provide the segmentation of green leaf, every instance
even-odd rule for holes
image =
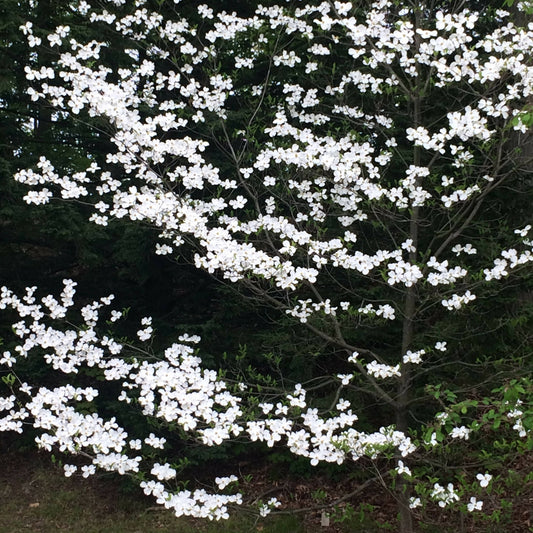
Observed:
[[[14,374],[12,373],[10,373],[2,377],[2,380],[7,386],[12,387],[14,384],[16,380],[16,378]]]
[[[530,430],[533,429],[533,415],[529,415],[522,419],[522,423],[524,427],[526,430]]]

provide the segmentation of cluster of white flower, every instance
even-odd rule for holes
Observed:
[[[389,285],[395,285],[398,283],[403,283],[406,287],[410,287],[416,284],[418,280],[423,279],[423,274],[419,266],[410,263],[403,260],[399,260],[388,264],[387,267],[389,271],[387,281]]]
[[[305,300],[299,300],[298,304],[292,308],[287,310],[286,313],[294,317],[298,318],[300,322],[305,323],[312,314],[320,311],[327,315],[331,315],[335,316],[337,311],[337,307],[332,306],[330,300],[328,299],[322,302],[314,302],[310,299]]]
[[[461,439],[468,440],[471,430],[465,427],[466,426],[460,426],[462,427],[457,427],[453,428],[450,434],[451,437]]]
[[[396,376],[397,377],[401,376],[400,370],[400,366],[398,365],[393,366],[379,363],[376,361],[371,361],[366,368],[368,373],[373,376],[379,378],[383,379]]]
[[[463,246],[463,245],[458,244],[453,247],[451,251],[459,255],[462,253],[465,253],[469,255],[474,255],[478,252],[477,251],[470,243],[467,244]]]
[[[152,322],[152,318],[150,317],[144,317],[141,321],[141,325],[146,326],[145,328],[138,331],[137,330],[137,334],[138,338],[142,341],[145,341],[151,338],[153,331]]]
[[[219,477],[215,478],[215,482],[220,490],[222,490],[232,483],[238,481],[237,477],[233,475],[225,477]]]
[[[485,280],[488,281],[495,279],[501,279],[509,275],[510,271],[511,270],[533,261],[533,242],[525,241],[525,245],[529,245],[530,249],[520,252],[513,248],[501,252],[501,258],[496,258],[494,261],[494,266],[490,269],[484,269]]]
[[[372,305],[374,304],[368,304],[363,307],[360,307],[357,311],[363,315],[367,315],[381,317],[387,320],[395,320],[395,310],[392,306],[388,304],[378,305],[377,308]]]
[[[154,497],[157,503],[174,512],[177,517],[184,516],[189,516],[219,520],[229,518],[228,505],[238,505],[242,504],[242,496],[239,494],[234,495],[210,494],[202,489],[192,491],[186,490],[175,492],[171,492],[166,490],[163,484],[154,480],[142,481],[140,485],[146,495],[150,495]]]
[[[382,427],[376,432],[369,434],[362,434],[353,429],[347,430],[335,441],[337,446],[349,447],[351,456],[354,460],[365,455],[374,459],[380,456],[384,450],[393,449],[399,451],[400,455],[405,458],[413,453],[417,449],[409,437],[402,432],[396,430],[392,427]]]
[[[409,350],[407,352],[403,357],[402,360],[404,364],[410,363],[411,364],[420,364],[422,361],[422,356],[426,354],[426,352],[424,349],[420,349],[420,350],[413,352]]]
[[[261,504],[259,508],[259,512],[260,516],[265,517],[275,508],[279,507],[282,503],[274,497],[269,499],[267,503],[263,504]]]
[[[437,261],[435,257],[431,257],[427,263],[427,266],[437,271],[438,272],[431,272],[427,277],[428,283],[434,286],[445,284],[453,284],[458,280],[466,276],[468,272],[465,268],[458,266],[452,268],[448,268],[448,260],[443,261],[441,262]]]
[[[444,206],[448,208],[455,204],[459,202],[463,202],[467,200],[476,192],[480,190],[479,186],[475,185],[462,190],[463,189],[458,189],[454,191],[449,195],[442,195],[441,200],[443,202]]]
[[[234,418],[242,411],[237,407],[239,400],[228,393],[225,384],[217,379],[216,373],[199,369],[200,360],[192,355],[194,348],[185,343],[198,343],[197,337],[182,336],[181,344],[175,344],[165,352],[166,360],[153,363],[146,361],[129,363],[118,357],[123,347],[107,336],[99,337],[95,329],[103,307],[108,306],[113,298],[107,297],[85,307],[80,311],[86,323],[82,329],[56,329],[46,322],[65,318],[69,308],[74,305],[75,283],[66,279],[59,300],[50,295],[38,302],[34,296],[35,288],[27,289],[25,297],[19,298],[5,287],[1,290],[0,309],[12,308],[23,318],[13,327],[20,343],[12,350],[24,359],[33,356],[34,349],[44,349],[44,360],[54,368],[66,373],[75,372],[84,365],[100,368],[106,380],[123,380],[121,397],[134,396],[146,414],[177,422],[187,431],[201,423],[206,427],[198,432],[206,434],[211,427],[224,429],[229,424],[235,433],[240,432]],[[54,449],[75,455],[81,453],[92,462],[82,466],[82,475],[86,477],[95,473],[96,467],[121,474],[140,472],[145,460],[141,454],[130,456],[128,450],[140,450],[143,444],[158,449],[164,448],[165,439],[152,433],[142,439],[128,440],[128,432],[113,418],[105,420],[96,413],[86,415],[75,407],[77,403],[92,402],[99,392],[93,387],[80,388],[69,385],[52,388],[34,387],[22,382],[17,389],[19,394],[0,398],[0,430],[22,432],[25,424],[41,430],[36,440],[38,446],[49,451]],[[197,491],[184,499],[185,493],[165,493],[177,515],[188,514],[213,518],[227,517],[227,503],[241,503],[241,495],[226,496]],[[147,471],[158,480],[174,479],[176,471],[167,463],[154,463]],[[16,373],[16,358],[5,351],[1,363]],[[65,475],[70,476],[77,470],[76,466],[66,464]],[[151,319],[143,319],[143,325],[150,327]]]
[[[34,169],[22,169],[15,178],[29,187],[25,202],[43,205],[55,197],[94,203],[92,221],[103,226],[120,217],[154,226],[161,236],[155,253],[172,254],[186,241],[195,243],[195,266],[232,282],[246,280],[285,314],[312,328],[311,315],[325,315],[343,349],[341,312],[394,320],[407,294],[424,290],[424,306],[439,303],[452,312],[477,298],[466,285],[471,278],[466,256],[478,253],[473,243],[452,245],[468,233],[453,235],[440,250],[437,242],[474,203],[489,194],[497,183],[491,173],[482,177],[474,163],[501,130],[524,130],[524,106],[533,92],[530,57],[533,52],[533,28],[515,26],[501,10],[502,24],[487,34],[475,11],[439,12],[416,28],[411,7],[397,8],[391,0],[374,0],[363,15],[354,16],[352,2],[310,2],[295,6],[259,6],[249,18],[199,5],[200,27],[177,14],[171,21],[137,2],[128,11],[125,0],[110,0],[112,5],[125,7],[121,15],[79,1],[70,6],[76,13],[126,37],[127,68],[107,67],[101,53],[110,43],[69,39],[70,27],[59,26],[44,38],[60,54],[56,64],[25,67],[31,100],[46,100],[66,117],[83,113],[106,122],[113,134],[106,160],[78,172],[61,172],[42,156]],[[305,390],[300,385],[276,403],[261,402],[262,417],[242,423],[243,402],[193,354],[197,339],[185,337],[167,349],[161,361],[125,361],[120,343],[97,334],[96,326],[110,299],[97,300],[81,309],[84,325],[80,330],[50,327],[46,321],[63,319],[73,304],[74,283],[68,281],[60,298],[46,297],[38,303],[31,288],[22,299],[2,288],[0,308],[13,307],[22,319],[13,326],[20,345],[3,352],[0,365],[10,371],[37,346],[43,348],[45,361],[57,370],[71,374],[84,365],[100,369],[105,379],[123,382],[119,400],[139,406],[145,415],[176,423],[210,446],[240,435],[272,445],[285,439],[290,450],[316,463],[377,455],[388,446],[410,455],[415,447],[406,435],[388,427],[367,435],[352,428],[357,419],[346,400],[338,399],[338,415],[325,417],[307,405]],[[97,395],[95,388],[35,389],[25,383],[16,390],[27,397],[18,408],[13,394],[0,399],[0,429],[20,431],[30,419],[43,430],[38,443],[49,450],[53,445],[74,452],[81,449],[95,457],[82,473],[90,475],[96,466],[120,472],[135,472],[143,466],[140,455],[127,453],[148,446],[160,449],[165,442],[155,435],[131,439],[115,421],[78,413],[70,403]],[[162,483],[176,475],[170,464],[153,463],[147,471],[156,479],[143,482],[143,489],[178,514],[226,518],[228,503],[241,503],[240,496],[209,495],[203,491],[168,493]],[[509,237],[527,249],[507,248],[483,270],[485,281],[498,280],[533,260],[528,224]],[[401,377],[401,365],[419,365],[426,351],[405,348],[398,364],[382,364],[378,355],[359,362],[357,352],[348,358],[368,380]],[[407,125],[404,117],[425,98],[419,87],[430,88],[433,99],[448,87],[460,95],[441,116],[418,117]],[[357,291],[363,277],[386,294],[378,304],[366,304]],[[459,499],[452,486],[435,485],[432,496],[443,507]],[[213,151],[220,142],[236,168],[216,167]],[[20,28],[31,48],[42,44],[29,21]],[[155,333],[150,319],[144,317],[137,335],[142,343]],[[335,278],[343,296],[326,298],[319,292]],[[427,228],[436,251],[422,249],[419,233]],[[518,408],[508,412],[521,436],[525,433]],[[256,81],[266,63],[269,71],[262,84],[247,86],[246,75]],[[226,138],[210,144],[204,132],[220,129]],[[231,132],[229,118],[237,108],[245,117]],[[262,116],[262,143],[255,143],[255,116]],[[453,428],[451,438],[468,439],[468,428]],[[349,386],[354,374],[335,374],[342,386]],[[320,83],[314,84],[315,72],[328,69]],[[263,513],[278,505],[274,499],[261,507]],[[379,245],[372,242],[373,233],[386,235]],[[133,47],[131,41],[143,42],[143,54]],[[233,478],[217,480],[220,491]],[[446,342],[437,342],[434,350],[446,351]],[[472,499],[468,508],[480,509],[481,502]],[[232,65],[213,72],[207,65]],[[431,83],[420,78],[425,72],[432,72]],[[398,473],[409,473],[406,466],[398,462]],[[370,105],[372,96],[379,95],[379,106]],[[112,323],[122,315],[111,311]],[[203,121],[210,126],[197,134]],[[67,476],[76,470],[68,464]]]
[[[463,295],[453,294],[450,298],[442,300],[441,304],[449,310],[458,310],[464,305],[476,299],[476,295],[467,290]]]
[[[523,403],[519,400],[518,400],[513,408],[511,408],[507,414],[507,417],[514,421],[513,429],[517,431],[520,437],[525,437],[528,435],[529,431],[525,429],[522,419],[523,413],[519,406]]]
[[[273,59],[274,66],[284,65],[290,67],[294,67],[296,64],[301,62],[301,58],[298,57],[294,51],[289,51],[283,50],[281,56],[274,56]]]
[[[13,328],[21,342],[13,351],[24,357],[30,357],[34,348],[46,348],[45,361],[62,372],[75,372],[84,365],[99,368],[106,380],[123,382],[119,400],[135,399],[143,414],[178,424],[186,431],[195,432],[204,444],[213,446],[233,437],[244,435],[272,446],[285,439],[291,452],[309,458],[312,465],[324,461],[342,463],[348,458],[355,460],[364,455],[376,457],[386,449],[398,449],[404,457],[416,449],[405,434],[390,428],[381,428],[378,432],[365,434],[352,429],[357,417],[350,408],[350,402],[340,399],[337,403],[338,414],[324,418],[316,409],[307,406],[305,389],[299,384],[277,404],[259,404],[266,418],[241,423],[243,412],[240,398],[230,393],[214,371],[202,370],[200,358],[192,354],[199,337],[185,335],[165,351],[163,360],[152,362],[148,360],[127,362],[119,356],[123,347],[107,336],[99,337],[96,328],[104,309],[112,301],[112,297],[102,298],[80,310],[86,323],[81,330],[58,330],[44,322],[63,319],[74,304],[75,283],[66,280],[59,300],[50,295],[37,302],[33,286],[21,300],[5,287],[1,289],[0,309],[11,308],[23,318]],[[92,462],[81,467],[85,477],[93,474],[98,468],[123,474],[144,470],[157,480],[141,482],[142,488],[179,516],[183,514],[213,518],[227,518],[227,503],[242,503],[241,495],[208,494],[204,491],[169,493],[160,482],[175,479],[177,472],[170,464],[155,462],[147,466],[142,445],[161,450],[165,447],[165,439],[152,433],[142,438],[130,439],[126,430],[113,418],[105,420],[96,413],[84,414],[76,409],[77,402],[92,402],[99,392],[93,387],[79,388],[68,385],[51,389],[44,387],[34,388],[25,383],[18,386],[18,392],[26,397],[11,395],[0,399],[0,408],[5,414],[0,420],[0,430],[22,432],[24,423],[42,431],[36,439],[38,446],[49,451],[55,448],[74,455],[81,453]],[[398,367],[389,367],[372,362],[366,369],[378,378],[398,374]],[[234,476],[214,480],[220,490],[238,479]],[[1,363],[11,369],[17,360],[5,352]],[[77,467],[68,464],[64,474],[69,476],[77,471]],[[143,318],[141,323],[151,329],[151,318]],[[353,375],[344,375],[339,377],[348,384]],[[111,311],[113,318],[122,313]]]
[[[435,483],[432,490],[430,494],[432,498],[436,501],[441,508],[443,508],[455,502],[455,501],[459,501],[459,497],[455,490],[453,483],[448,483],[446,488],[442,486],[438,483]]]

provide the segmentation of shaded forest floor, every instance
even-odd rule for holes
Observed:
[[[154,500],[143,496],[141,490],[119,477],[105,473],[85,479],[80,476],[65,477],[61,466],[52,462],[50,454],[33,451],[7,451],[0,446],[0,533],[50,533],[54,532],[113,533],[216,533],[312,533],[316,531],[331,533],[340,533],[353,530],[350,525],[337,523],[332,520],[327,528],[321,525],[321,511],[316,509],[296,515],[285,514],[259,519],[238,510],[230,520],[215,522],[185,518],[177,519],[172,513],[155,504]],[[320,506],[320,499],[324,497],[335,497],[335,492],[343,490],[342,486],[323,478],[295,479],[289,483],[282,472],[278,472],[272,480],[264,465],[256,466],[247,487],[248,493],[263,495],[264,502],[274,495],[284,501],[285,508],[315,508]],[[357,527],[356,531],[368,531]]]
[[[340,524],[331,518],[329,526],[321,525],[320,497],[325,494],[332,500],[347,488],[321,477],[301,479],[277,474],[274,480],[264,466],[257,466],[248,489],[251,494],[264,494],[265,501],[274,494],[282,501],[285,509],[310,508],[306,513],[279,515],[260,520],[239,511],[228,521],[212,522],[187,518],[176,519],[173,514],[155,505],[152,499],[144,497],[138,489],[111,475],[94,476],[88,479],[77,477],[65,478],[61,467],[51,462],[50,455],[35,452],[5,451],[0,445],[0,533],[50,533],[54,532],[113,533],[256,533],[332,533],[397,531],[394,500],[385,498],[382,491],[370,484],[363,497],[367,504],[358,507],[357,500],[353,501],[355,511],[349,519]],[[440,533],[449,531],[470,533],[509,532],[521,533],[533,530],[530,522],[533,500],[533,490],[528,490],[515,504],[512,515],[505,523],[488,523],[484,521],[458,520],[457,516],[443,517],[441,512],[436,512],[436,522],[421,527],[420,531]],[[523,458],[522,468],[530,469],[532,457]]]
[[[110,533],[188,533],[192,532],[207,533],[233,533],[249,531],[262,531],[272,533],[306,532],[300,520],[290,517],[258,523],[246,516],[238,516],[229,521],[211,522],[204,520],[176,519],[172,513],[157,506],[153,500],[144,497],[139,489],[129,486],[116,477],[106,476],[97,476],[87,479],[76,477],[65,478],[61,467],[52,463],[49,455],[34,453],[7,452],[0,457],[0,533],[53,533],[57,532]]]

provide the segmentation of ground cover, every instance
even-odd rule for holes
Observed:
[[[332,512],[327,527],[322,521],[323,513],[319,507],[326,499],[330,501],[347,492],[348,483],[357,488],[357,481],[330,479],[323,475],[301,477],[290,474],[279,466],[262,462],[242,464],[249,480],[248,490],[250,494],[276,495],[283,505],[283,514],[260,519],[240,510],[227,521],[212,522],[187,517],[178,519],[170,512],[155,504],[153,500],[140,494],[138,489],[118,476],[105,473],[85,479],[80,476],[65,478],[59,458],[54,463],[49,454],[7,446],[0,441],[0,533],[54,533],[58,532],[109,533],[346,533],[374,533],[397,530],[395,502],[392,496],[387,500],[378,486],[372,483],[361,483],[362,492],[343,502]],[[509,505],[504,509],[496,508],[496,495],[486,501],[487,513],[494,519],[466,517],[436,509],[426,509],[419,524],[421,533],[521,533],[532,531],[533,483],[528,475],[533,455],[517,457],[507,471],[506,494],[499,494]],[[352,508],[343,521],[337,521],[348,508]]]

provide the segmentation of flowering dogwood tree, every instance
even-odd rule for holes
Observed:
[[[68,280],[60,297],[37,300],[32,289],[22,298],[3,288],[0,306],[13,308],[22,319],[13,326],[20,344],[3,355],[1,364],[15,372],[17,361],[41,350],[47,363],[67,375],[92,366],[121,385],[120,401],[136,403],[144,415],[176,424],[210,447],[237,436],[286,447],[315,464],[388,456],[391,460],[403,531],[412,531],[411,509],[430,499],[442,507],[459,504],[460,492],[451,482],[414,490],[413,467],[441,441],[464,441],[480,426],[442,412],[416,423],[417,391],[432,369],[461,359],[449,352],[440,328],[448,315],[468,312],[488,287],[518,274],[533,260],[529,210],[517,207],[507,220],[496,220],[492,212],[502,189],[524,194],[528,187],[527,132],[531,119],[533,28],[516,24],[508,12],[445,11],[432,1],[397,2],[378,0],[362,8],[350,2],[306,2],[257,7],[250,17],[201,5],[192,19],[175,10],[151,11],[144,1],[107,0],[98,9],[83,0],[70,2],[73,13],[94,25],[96,35],[114,35],[113,48],[107,40],[81,41],[70,27],[60,26],[45,35],[29,22],[20,28],[31,47],[45,44],[58,55],[48,66],[26,66],[32,100],[47,100],[60,116],[96,122],[112,143],[108,154],[88,153],[89,165],[82,169],[57,169],[44,154],[34,168],[21,170],[14,178],[30,187],[25,201],[42,205],[57,197],[92,204],[92,222],[105,226],[122,217],[158,228],[157,253],[175,256],[187,245],[195,266],[241,288],[325,341],[331,354],[335,399],[327,413],[314,408],[302,383],[280,394],[277,402],[261,401],[248,422],[253,383],[232,387],[202,365],[192,346],[200,339],[184,335],[158,358],[141,349],[136,357],[123,356],[123,345],[98,331],[99,318],[119,319],[119,311],[104,311],[112,299],[100,299],[82,309],[83,326],[77,329],[60,326],[73,304],[74,283]],[[1,429],[21,431],[27,422],[42,430],[37,445],[84,456],[83,476],[92,474],[96,468],[138,474],[143,490],[180,515],[226,518],[228,505],[242,502],[240,494],[222,492],[236,477],[216,478],[220,492],[172,491],[168,484],[178,473],[170,464],[148,463],[143,451],[165,445],[155,434],[133,439],[116,421],[76,410],[76,401],[91,401],[98,393],[97,388],[44,387],[19,381],[15,373],[7,380],[12,390],[2,401]],[[370,432],[358,428],[357,405],[346,399],[362,388],[385,407],[390,421]],[[520,437],[528,436],[517,401],[508,402],[505,413]],[[464,504],[472,513],[484,505],[471,493],[462,493]],[[148,317],[137,334],[145,342],[154,333]],[[491,481],[491,474],[475,472],[470,476],[485,488]],[[260,505],[262,514],[279,504],[274,500]]]

